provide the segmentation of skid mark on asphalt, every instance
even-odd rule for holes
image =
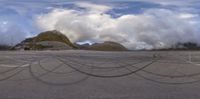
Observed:
[[[57,54],[49,53],[41,54],[43,53],[28,54],[22,55],[24,54],[16,54],[14,58],[12,54],[6,54],[6,57],[0,56],[0,81],[14,81],[35,80],[46,84],[58,86],[63,86],[81,83],[92,77],[97,78],[95,79],[101,78],[114,79],[118,77],[129,77],[133,80],[135,75],[153,83],[168,84],[190,84],[200,82],[200,66],[198,66],[200,61],[198,58],[200,54],[193,54],[189,53],[189,54],[180,55],[172,53],[160,53],[150,52],[147,54],[139,51],[139,54],[129,52],[128,54],[124,53],[120,54],[121,53],[112,53],[100,54],[100,53],[92,55],[83,53],[77,53],[69,54],[61,53]],[[195,62],[191,61],[195,58]]]

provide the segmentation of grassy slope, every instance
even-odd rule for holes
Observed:
[[[57,31],[46,31],[48,32],[44,32],[40,34],[36,37],[35,37],[33,41],[35,42],[48,41],[55,41],[62,42],[72,47],[72,48],[76,48],[70,41],[66,36],[61,33]]]
[[[49,31],[43,32],[36,36],[37,37],[28,38],[23,41],[19,44],[18,44],[15,46],[25,45],[27,46],[27,50],[43,50],[45,48],[49,48],[48,46],[44,46],[40,44],[37,44],[37,42],[48,41],[55,41],[64,43],[73,48],[77,48],[75,45],[70,42],[70,41],[65,35],[58,31],[54,30],[55,31]]]
[[[76,50],[79,46],[79,49],[93,50],[102,51],[127,51],[127,49],[122,45],[118,43],[108,41],[103,43],[99,43],[89,46],[83,46],[82,48],[82,45],[78,46],[76,44],[72,44],[68,38],[64,35],[58,31],[54,31],[56,30],[52,31],[48,31],[40,33],[38,36],[32,38],[28,38],[21,43],[28,43],[29,48],[33,50],[41,50],[47,47],[45,46],[44,46],[36,44],[37,42],[48,41],[56,41],[64,43],[68,45],[73,48],[76,48]]]
[[[104,51],[127,51],[127,49],[122,45],[118,43],[112,42],[103,42],[105,43],[95,44],[93,45],[88,48],[90,50]]]

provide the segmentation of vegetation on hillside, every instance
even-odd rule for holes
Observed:
[[[33,42],[50,41],[55,41],[62,42],[74,48],[75,48],[77,47],[73,45],[70,41],[65,35],[58,31],[54,30],[55,31],[49,31],[41,33],[33,39]]]
[[[108,42],[100,43],[96,43],[92,45],[86,44],[82,45],[78,45],[80,49],[89,50],[104,51],[127,51],[127,50],[124,46],[120,44],[115,42],[107,41]]]
[[[54,30],[55,31],[49,31],[43,32],[38,35],[37,36],[32,38],[27,38],[19,44],[15,46],[21,46],[26,50],[42,50],[47,48],[51,48],[53,46],[45,46],[41,44],[38,44],[38,42],[49,41],[49,44],[52,41],[60,42],[65,44],[69,46],[70,48],[86,50],[106,51],[127,51],[128,49],[124,47],[124,46],[120,44],[115,42],[107,41],[103,43],[96,43],[91,45],[87,44],[80,45],[78,44],[72,44],[68,38],[65,35],[58,31]],[[152,49],[155,50],[200,50],[200,46],[197,44],[192,42],[188,42],[186,43],[178,43],[175,45],[169,48],[157,49]],[[4,45],[0,45],[0,50],[7,50],[12,48],[9,46]],[[53,45],[57,45],[59,44],[55,44]]]
[[[49,43],[52,41],[60,42],[66,44],[66,46],[69,46],[73,48],[77,48],[77,47],[73,45],[70,41],[65,35],[58,31],[54,30],[55,31],[49,31],[43,32],[36,36],[37,37],[28,38],[23,41],[19,44],[16,45],[15,48],[18,49],[17,47],[19,47],[19,49],[30,50],[42,50],[47,48],[51,48],[53,46],[45,46],[41,44],[37,44],[40,42],[47,41],[49,41]]]

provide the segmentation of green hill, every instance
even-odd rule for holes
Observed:
[[[28,38],[23,41],[19,44],[17,44],[14,48],[14,49],[19,50],[59,50],[76,49],[88,50],[105,51],[127,51],[127,49],[122,45],[118,43],[109,41],[102,43],[96,43],[92,45],[84,44],[85,45],[72,44],[68,38],[65,35],[58,31],[54,30],[53,31],[49,31],[43,32],[36,36],[37,37]]]
[[[28,38],[23,41],[19,44],[16,45],[14,49],[18,49],[31,50],[36,50],[51,49],[54,47],[59,47],[58,46],[61,48],[67,48],[71,47],[72,48],[76,48],[76,46],[74,46],[66,36],[60,32],[55,30],[51,31],[49,31],[43,32],[36,36],[37,37]],[[55,49],[57,48],[53,48]]]
[[[33,39],[33,42],[37,42],[48,41],[55,41],[62,42],[74,48],[75,48],[75,47],[65,35],[58,31],[54,30],[55,31],[48,31],[40,33],[40,34]]]
[[[104,51],[125,51],[129,50],[122,45],[118,43],[109,41],[107,41],[103,43],[96,43],[92,45],[85,44],[83,45],[79,45],[75,44],[81,49],[85,50],[89,50]]]

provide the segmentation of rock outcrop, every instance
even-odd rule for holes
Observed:
[[[67,37],[60,32],[55,30],[53,31],[49,31],[43,32],[38,35],[37,36],[32,38],[28,38],[23,41],[15,46],[14,49],[19,50],[66,50],[75,48],[77,47],[73,45]]]

